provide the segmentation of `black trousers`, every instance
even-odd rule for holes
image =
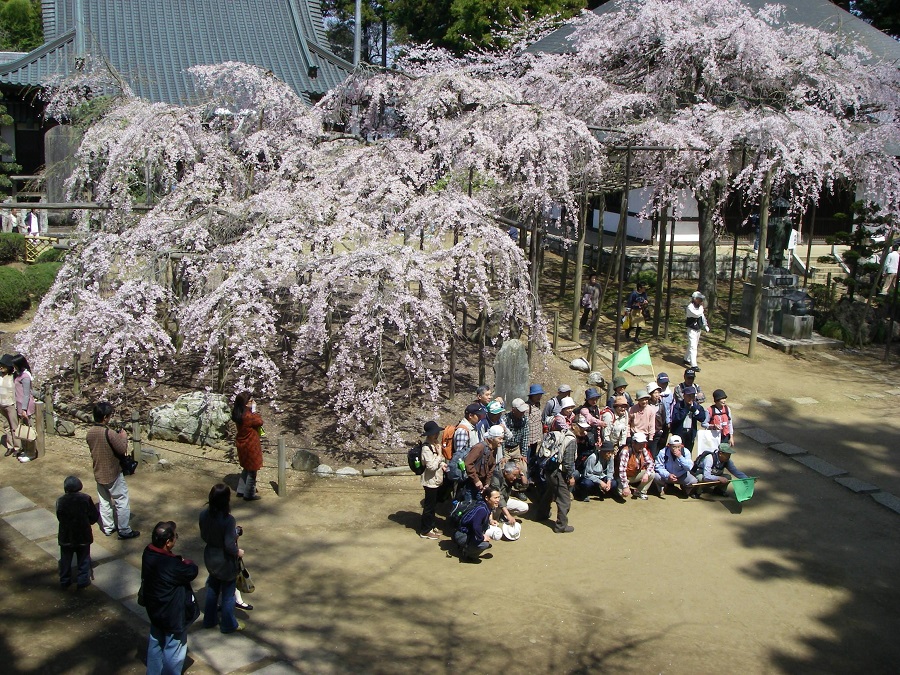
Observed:
[[[547,477],[547,488],[543,494],[536,510],[538,520],[550,517],[551,502],[556,501],[557,510],[556,529],[564,529],[568,524],[567,516],[571,505],[571,493],[565,476],[562,471],[558,470]]]
[[[427,533],[435,527],[435,513],[438,500],[438,494],[442,488],[436,488],[424,487],[424,491],[425,495],[421,520],[421,533]]]

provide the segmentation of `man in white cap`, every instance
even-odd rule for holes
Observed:
[[[686,496],[690,496],[693,490],[693,485],[697,483],[697,479],[691,474],[693,463],[684,449],[681,437],[677,435],[671,435],[668,444],[660,450],[656,457],[655,466],[657,476],[656,481],[660,498],[664,498],[665,487],[676,484],[681,486]]]
[[[700,370],[697,364],[697,354],[701,330],[710,331],[709,326],[705,316],[703,304],[705,297],[701,292],[697,291],[691,294],[691,299],[686,308],[686,320],[687,346],[684,361],[684,365],[698,371]]]
[[[655,476],[654,460],[647,449],[647,436],[642,432],[638,432],[632,437],[630,445],[626,445],[620,454],[619,465],[619,478],[620,492],[623,497],[631,497],[643,500],[648,500],[647,493],[651,484],[653,484]]]
[[[548,400],[544,407],[543,416],[546,424],[550,425],[555,417],[559,414],[562,408],[562,401],[566,398],[571,397],[572,387],[566,384],[563,384],[559,386],[557,395]]]

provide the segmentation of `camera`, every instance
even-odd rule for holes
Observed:
[[[243,532],[243,528],[240,526],[236,526],[236,532],[238,537],[242,536]]]

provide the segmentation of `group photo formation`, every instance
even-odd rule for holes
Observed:
[[[96,0],[0,0],[0,565],[3,673],[30,675],[282,675],[515,673],[894,673],[900,660],[897,569],[900,546],[900,283],[900,4],[878,0]]]

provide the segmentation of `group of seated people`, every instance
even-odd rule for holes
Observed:
[[[707,407],[694,370],[688,367],[680,384],[672,387],[665,372],[631,396],[625,378],[615,377],[612,394],[602,407],[600,390],[587,388],[583,403],[576,404],[569,385],[562,385],[545,404],[542,385],[532,384],[526,398],[515,398],[508,407],[486,386],[478,387],[476,399],[465,408],[461,421],[443,428],[432,420],[425,424],[421,449],[424,496],[420,538],[440,540],[435,517],[438,502],[453,501],[449,520],[463,560],[474,560],[497,539],[517,540],[522,532],[520,518],[529,511],[529,497],[533,503],[535,519],[549,518],[551,503],[557,503],[556,533],[572,532],[567,516],[572,495],[587,503],[593,496],[623,501],[627,498],[646,500],[652,486],[663,500],[668,488],[677,486],[680,496],[697,498],[702,490],[725,496],[731,477],[746,478],[731,459],[735,446],[733,418],[723,389],[713,391],[713,403]],[[710,431],[703,438],[707,451],[693,453],[699,430]]]

